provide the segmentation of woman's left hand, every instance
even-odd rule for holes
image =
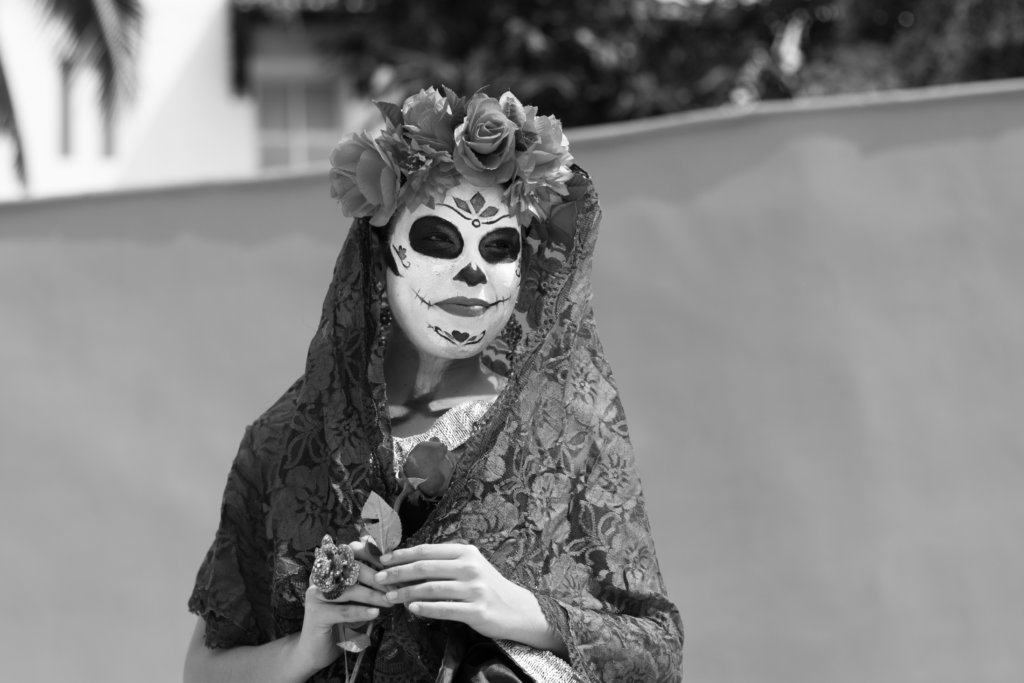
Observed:
[[[513,640],[530,646],[563,654],[565,650],[564,642],[548,624],[533,593],[507,579],[472,545],[452,543],[448,544],[427,544],[397,550],[380,558],[384,568],[374,579],[387,590],[386,599],[393,604],[404,603],[415,614],[428,618],[463,622],[485,637]]]

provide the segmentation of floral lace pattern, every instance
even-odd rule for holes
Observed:
[[[514,319],[516,335],[503,335],[483,353],[486,368],[508,378],[507,385],[478,421],[465,445],[450,486],[422,526],[405,544],[460,542],[475,544],[501,573],[535,593],[547,619],[566,642],[570,667],[584,681],[675,681],[681,679],[682,629],[678,611],[666,597],[617,389],[598,338],[591,305],[590,269],[600,212],[590,178],[577,168],[567,202],[558,206],[544,223],[533,223],[525,240],[523,284]],[[199,572],[188,607],[207,621],[206,644],[220,648],[267,642],[301,629],[304,595],[316,545],[327,532],[340,543],[355,540],[357,514],[371,490],[392,502],[399,492],[383,377],[383,358],[388,316],[378,240],[365,219],[356,221],[342,250],[302,378],[248,429],[227,480],[218,531]],[[465,636],[462,625],[417,618],[398,606],[380,616],[359,679],[378,681],[434,681],[450,645]],[[345,671],[344,655],[310,680],[341,681]]]

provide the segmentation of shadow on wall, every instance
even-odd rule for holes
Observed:
[[[1020,617],[1006,606],[1024,604],[1024,552],[1012,542],[1024,521],[1017,499],[1024,480],[1019,406],[1024,404],[1024,234],[1018,229],[1024,210],[1024,86],[998,84],[826,105],[775,105],[748,113],[688,115],[570,132],[578,160],[596,179],[605,213],[595,272],[595,304],[603,338],[623,393],[666,580],[687,624],[686,678],[710,681],[1016,681]],[[4,446],[0,501],[12,532],[3,547],[3,660],[12,680],[177,680],[193,618],[184,610],[194,573],[213,535],[224,477],[244,428],[299,375],[346,224],[329,196],[324,175],[0,206],[0,355],[4,370],[0,423]],[[53,656],[54,624],[60,624],[60,656]]]

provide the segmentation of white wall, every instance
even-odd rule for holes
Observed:
[[[102,157],[101,126],[95,94],[96,78],[85,70],[77,72],[71,92],[71,108],[75,112],[71,133],[74,144],[74,154],[66,159],[61,157],[59,46],[61,35],[57,27],[46,22],[43,14],[31,0],[1,0],[0,5],[0,48],[3,52],[5,70],[23,145],[31,196],[45,196],[63,188],[92,189],[110,186],[116,173],[116,162]],[[8,175],[5,185],[0,185],[0,199],[20,195],[19,188],[9,184],[11,179]],[[13,160],[7,155],[0,163],[10,166]]]
[[[140,91],[132,127],[126,133],[125,153],[118,180],[124,187],[251,176],[258,171],[256,120],[252,97],[239,97],[232,93],[229,13],[227,0],[177,0],[173,2],[147,0],[144,30],[140,53]]]

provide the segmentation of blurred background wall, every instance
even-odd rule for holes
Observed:
[[[1024,616],[1024,510],[1018,501],[1024,478],[1024,307],[1024,192],[1024,85],[999,81],[990,85],[683,115],[569,131],[575,155],[596,179],[605,214],[594,277],[599,326],[622,390],[666,580],[686,624],[685,678],[695,681],[986,681],[1019,682]],[[0,614],[0,656],[6,681],[177,681],[194,618],[184,608],[196,570],[214,532],[223,482],[243,429],[299,375],[347,223],[329,196],[325,171],[278,178],[0,204]]]

